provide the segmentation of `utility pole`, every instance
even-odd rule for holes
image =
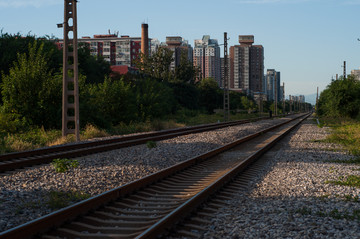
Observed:
[[[318,110],[318,106],[319,92],[319,87],[317,87],[317,91],[316,104],[316,113]]]
[[[229,91],[228,72],[228,62],[227,43],[227,32],[224,32],[224,83],[224,102],[223,100],[224,106],[223,105],[224,115],[224,122],[227,122],[229,119],[229,107],[230,109],[229,102]]]
[[[289,111],[291,115],[292,112],[292,98],[290,94],[289,96],[289,107],[290,105]]]
[[[75,134],[76,141],[80,141],[79,126],[79,100],[78,77],[78,54],[77,31],[77,11],[76,6],[77,0],[64,0],[64,21],[63,26],[64,30],[63,53],[63,86],[62,109],[62,136],[66,136],[69,134]],[[72,31],[72,39],[68,36]]]
[[[283,96],[282,94],[283,100],[283,114],[285,115],[286,112],[285,107],[285,84],[283,81]]]
[[[278,101],[277,97],[278,99],[277,84],[277,78],[275,74],[274,81],[275,94],[274,109],[274,115],[277,116],[277,99]]]
[[[344,73],[344,81],[346,78],[346,61],[344,61],[344,67],[343,65],[344,71],[343,75]]]

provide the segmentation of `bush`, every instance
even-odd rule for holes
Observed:
[[[146,144],[149,149],[151,149],[157,147],[157,145],[155,141],[147,141],[147,143]]]
[[[317,115],[321,116],[342,117],[350,117],[354,119],[359,116],[360,112],[360,82],[350,75],[345,79],[341,77],[341,78],[337,80],[333,80],[321,94],[318,103]]]
[[[78,167],[79,164],[77,160],[63,159],[54,159],[52,163],[51,164],[54,168],[56,172],[61,173],[63,173],[67,171],[71,168],[75,168]]]
[[[80,192],[71,191],[67,192],[57,191],[50,191],[48,197],[47,205],[52,209],[60,209],[70,205],[70,204],[78,202],[86,199],[90,197],[90,195],[86,193]]]
[[[87,124],[83,132],[81,134],[81,138],[84,139],[90,139],[100,137],[106,137],[110,135],[105,131],[98,128],[97,127],[90,124]]]
[[[49,128],[58,126],[59,118],[61,118],[61,90],[62,80],[58,77],[53,78],[47,64],[48,59],[44,50],[44,42],[39,46],[37,40],[34,43],[29,45],[29,50],[28,54],[18,54],[18,58],[14,65],[10,70],[8,75],[3,75],[2,92],[4,107],[4,112],[17,114],[22,119],[26,119],[26,122],[31,125],[42,126]]]
[[[5,135],[9,133],[14,133],[25,130],[28,126],[25,118],[20,118],[22,117],[18,114],[14,113],[1,113],[0,111],[0,136],[3,135]]]
[[[197,86],[200,93],[200,107],[201,107],[206,110],[209,114],[213,114],[214,113],[214,109],[220,108],[220,107],[222,103],[222,95],[217,83],[214,79],[210,78],[206,78],[201,80],[201,81]]]
[[[142,79],[137,81],[136,81],[134,89],[135,91],[135,95],[137,111],[137,118],[143,122],[157,118],[161,118],[172,113],[175,107],[176,103],[172,90],[164,84],[155,80],[151,79]]]

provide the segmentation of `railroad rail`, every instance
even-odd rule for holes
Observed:
[[[71,238],[87,239],[92,238],[153,238],[163,234],[188,215],[234,177],[240,173],[285,135],[311,114],[295,117],[284,122],[240,139],[236,141],[153,174],[128,184],[83,201],[30,222],[1,233],[0,238]]]
[[[0,155],[0,173],[13,170],[40,164],[48,163],[57,158],[70,158],[93,154],[136,145],[143,144],[149,141],[157,141],[171,138],[183,135],[213,130],[247,123],[267,119],[269,117],[260,117],[258,118],[218,123],[179,128],[148,133],[144,133],[135,135],[120,137],[109,139],[65,145],[42,148],[34,150],[18,152]]]

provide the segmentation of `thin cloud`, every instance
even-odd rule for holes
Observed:
[[[18,8],[23,7],[34,7],[39,8],[45,6],[61,4],[63,2],[60,0],[0,0],[0,7]]]

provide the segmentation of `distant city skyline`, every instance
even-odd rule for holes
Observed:
[[[149,23],[149,37],[158,39],[163,43],[167,36],[181,36],[194,47],[194,39],[201,39],[203,35],[211,35],[211,38],[218,40],[219,44],[223,44],[223,33],[227,31],[229,38],[228,46],[237,45],[238,35],[255,35],[255,44],[261,44],[264,48],[264,73],[269,69],[275,69],[281,72],[281,81],[285,83],[285,95],[308,95],[315,94],[317,86],[322,92],[336,74],[343,75],[342,62],[347,61],[347,74],[360,67],[359,55],[360,47],[360,33],[356,31],[358,14],[360,7],[360,0],[258,0],[192,1],[185,0],[180,3],[173,4],[162,0],[147,1],[139,0],[120,2],[113,0],[105,0],[101,1],[90,0],[78,2],[78,36],[92,36],[96,34],[107,34],[109,29],[113,33],[119,31],[119,35],[128,35],[132,37],[141,37],[141,23],[145,22]],[[56,28],[56,24],[63,22],[63,0],[0,0],[0,29],[5,33],[15,34],[19,32],[24,35],[31,34],[38,36],[52,35],[62,39],[62,29]]]

